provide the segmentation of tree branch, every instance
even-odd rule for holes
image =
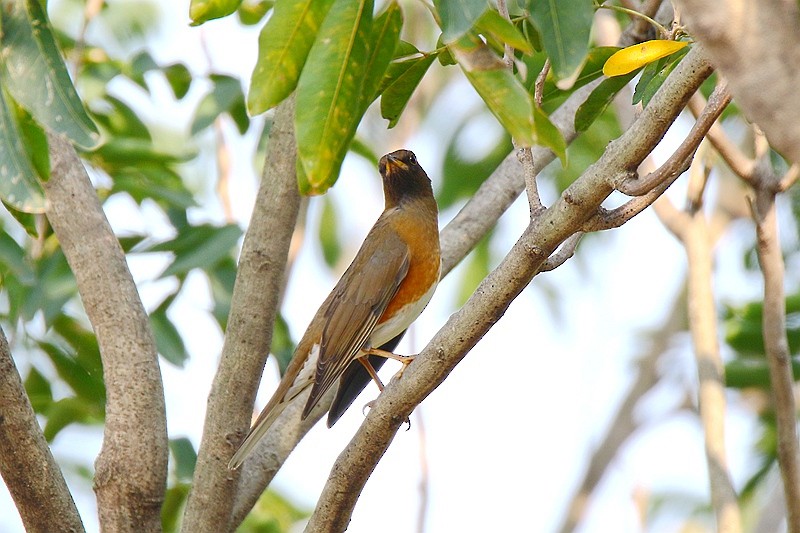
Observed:
[[[764,280],[763,334],[765,349],[770,370],[771,388],[775,408],[778,438],[777,451],[787,507],[788,532],[800,533],[800,452],[798,445],[793,375],[786,331],[786,318],[784,285],[784,263],[779,241],[775,201],[776,193],[770,183],[758,183],[756,190],[756,196],[753,205],[753,216],[756,223],[758,256]]]
[[[399,427],[417,405],[435,389],[478,341],[502,316],[509,305],[527,285],[553,251],[587,221],[614,189],[615,177],[638,165],[659,141],[695,91],[711,72],[700,47],[695,47],[670,75],[636,122],[620,137],[608,145],[604,155],[564,192],[559,199],[529,226],[498,267],[484,279],[462,309],[456,312],[404,372],[401,379],[393,379],[378,398],[357,433],[336,461],[306,530],[310,532],[341,531],[346,528],[356,502],[366,481],[391,442]]]
[[[690,184],[689,191],[698,190],[697,195],[687,200],[687,212],[680,212],[673,208],[667,210],[671,215],[662,217],[664,207],[672,206],[667,197],[663,197],[656,204],[656,212],[665,224],[682,242],[686,251],[688,266],[688,308],[689,324],[697,367],[699,384],[697,404],[704,431],[706,460],[708,468],[711,499],[717,522],[717,531],[728,533],[737,533],[742,530],[741,517],[736,493],[728,470],[725,446],[725,413],[726,409],[724,369],[718,341],[717,315],[712,286],[713,266],[712,243],[705,214],[701,208],[703,186]],[[692,166],[690,182],[705,184],[707,170],[697,158]]]
[[[20,514],[26,531],[45,533],[56,523],[60,531],[73,533],[84,532],[84,527],[60,469],[50,451],[15,365],[4,333],[0,329],[0,404],[3,410],[0,419],[0,472]]]
[[[243,242],[231,304],[231,309],[220,362],[209,397],[205,424],[192,488],[184,515],[183,530],[191,533],[228,531],[240,474],[228,470],[227,464],[250,424],[252,409],[259,382],[270,348],[273,327],[279,295],[284,281],[284,271],[289,246],[298,212],[299,196],[295,179],[296,152],[293,127],[295,98],[291,97],[278,107],[271,131],[265,167],[250,223]]]
[[[81,298],[96,335],[102,359],[107,398],[103,446],[96,462],[95,486],[101,528],[107,531],[160,531],[161,525],[160,512],[166,486],[168,451],[164,397],[155,344],[146,314],[126,262],[125,255],[108,222],[86,171],[71,144],[61,136],[49,134],[51,178],[43,183],[48,206],[47,215],[76,279]]]
[[[800,84],[800,47],[785,45],[796,42],[800,8],[796,2],[751,1],[740,0],[725,2],[714,0],[679,0],[687,25],[693,36],[706,47],[711,61],[727,79],[733,94],[747,117],[761,127],[774,147],[794,162],[800,162],[800,108],[797,104],[797,88]]]

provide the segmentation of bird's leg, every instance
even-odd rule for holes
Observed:
[[[384,391],[384,386],[382,382],[374,368],[369,361],[366,355],[357,359],[362,365],[375,383],[378,387],[380,392]]]
[[[389,359],[393,359],[401,362],[403,366],[396,376],[400,377],[408,364],[414,360],[415,356],[402,356],[383,350],[371,348],[362,352],[365,354],[357,359],[364,367],[378,387],[381,393],[384,389],[384,386],[373,366],[370,364],[367,355],[375,355]],[[376,400],[372,400],[364,405],[362,409],[362,414],[366,414],[365,411],[372,408]],[[410,419],[407,418],[408,430],[411,426]]]
[[[403,366],[401,368],[395,375],[396,378],[400,378],[408,365],[415,359],[415,355],[404,356],[380,349],[370,348],[364,351],[364,355],[374,355],[401,362]]]

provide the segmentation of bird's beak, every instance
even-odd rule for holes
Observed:
[[[408,170],[408,166],[403,162],[399,159],[393,156],[389,155],[387,158],[386,167],[386,171],[387,175],[391,175],[394,172],[404,170]]]

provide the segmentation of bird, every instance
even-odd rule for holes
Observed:
[[[299,343],[277,388],[228,464],[230,469],[237,469],[287,406],[305,391],[311,389],[300,418],[305,419],[328,391],[340,380],[338,392],[329,413],[328,426],[332,425],[368,383],[366,375],[375,380],[381,390],[383,386],[375,371],[385,357],[403,362],[400,374],[414,357],[392,354],[396,341],[425,308],[433,295],[441,274],[441,258],[438,227],[438,209],[429,178],[410,150],[401,149],[382,156],[378,165],[384,192],[384,209],[370,230],[352,262],[314,316]]]

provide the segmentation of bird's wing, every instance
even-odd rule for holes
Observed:
[[[303,414],[304,418],[342,374],[369,338],[377,322],[408,272],[410,261],[408,246],[386,225],[376,225],[366,240],[380,243],[379,247],[369,250],[362,247],[346,273],[342,277],[347,283],[340,282],[334,290],[334,294],[324,315],[325,325],[323,330],[314,384]]]

